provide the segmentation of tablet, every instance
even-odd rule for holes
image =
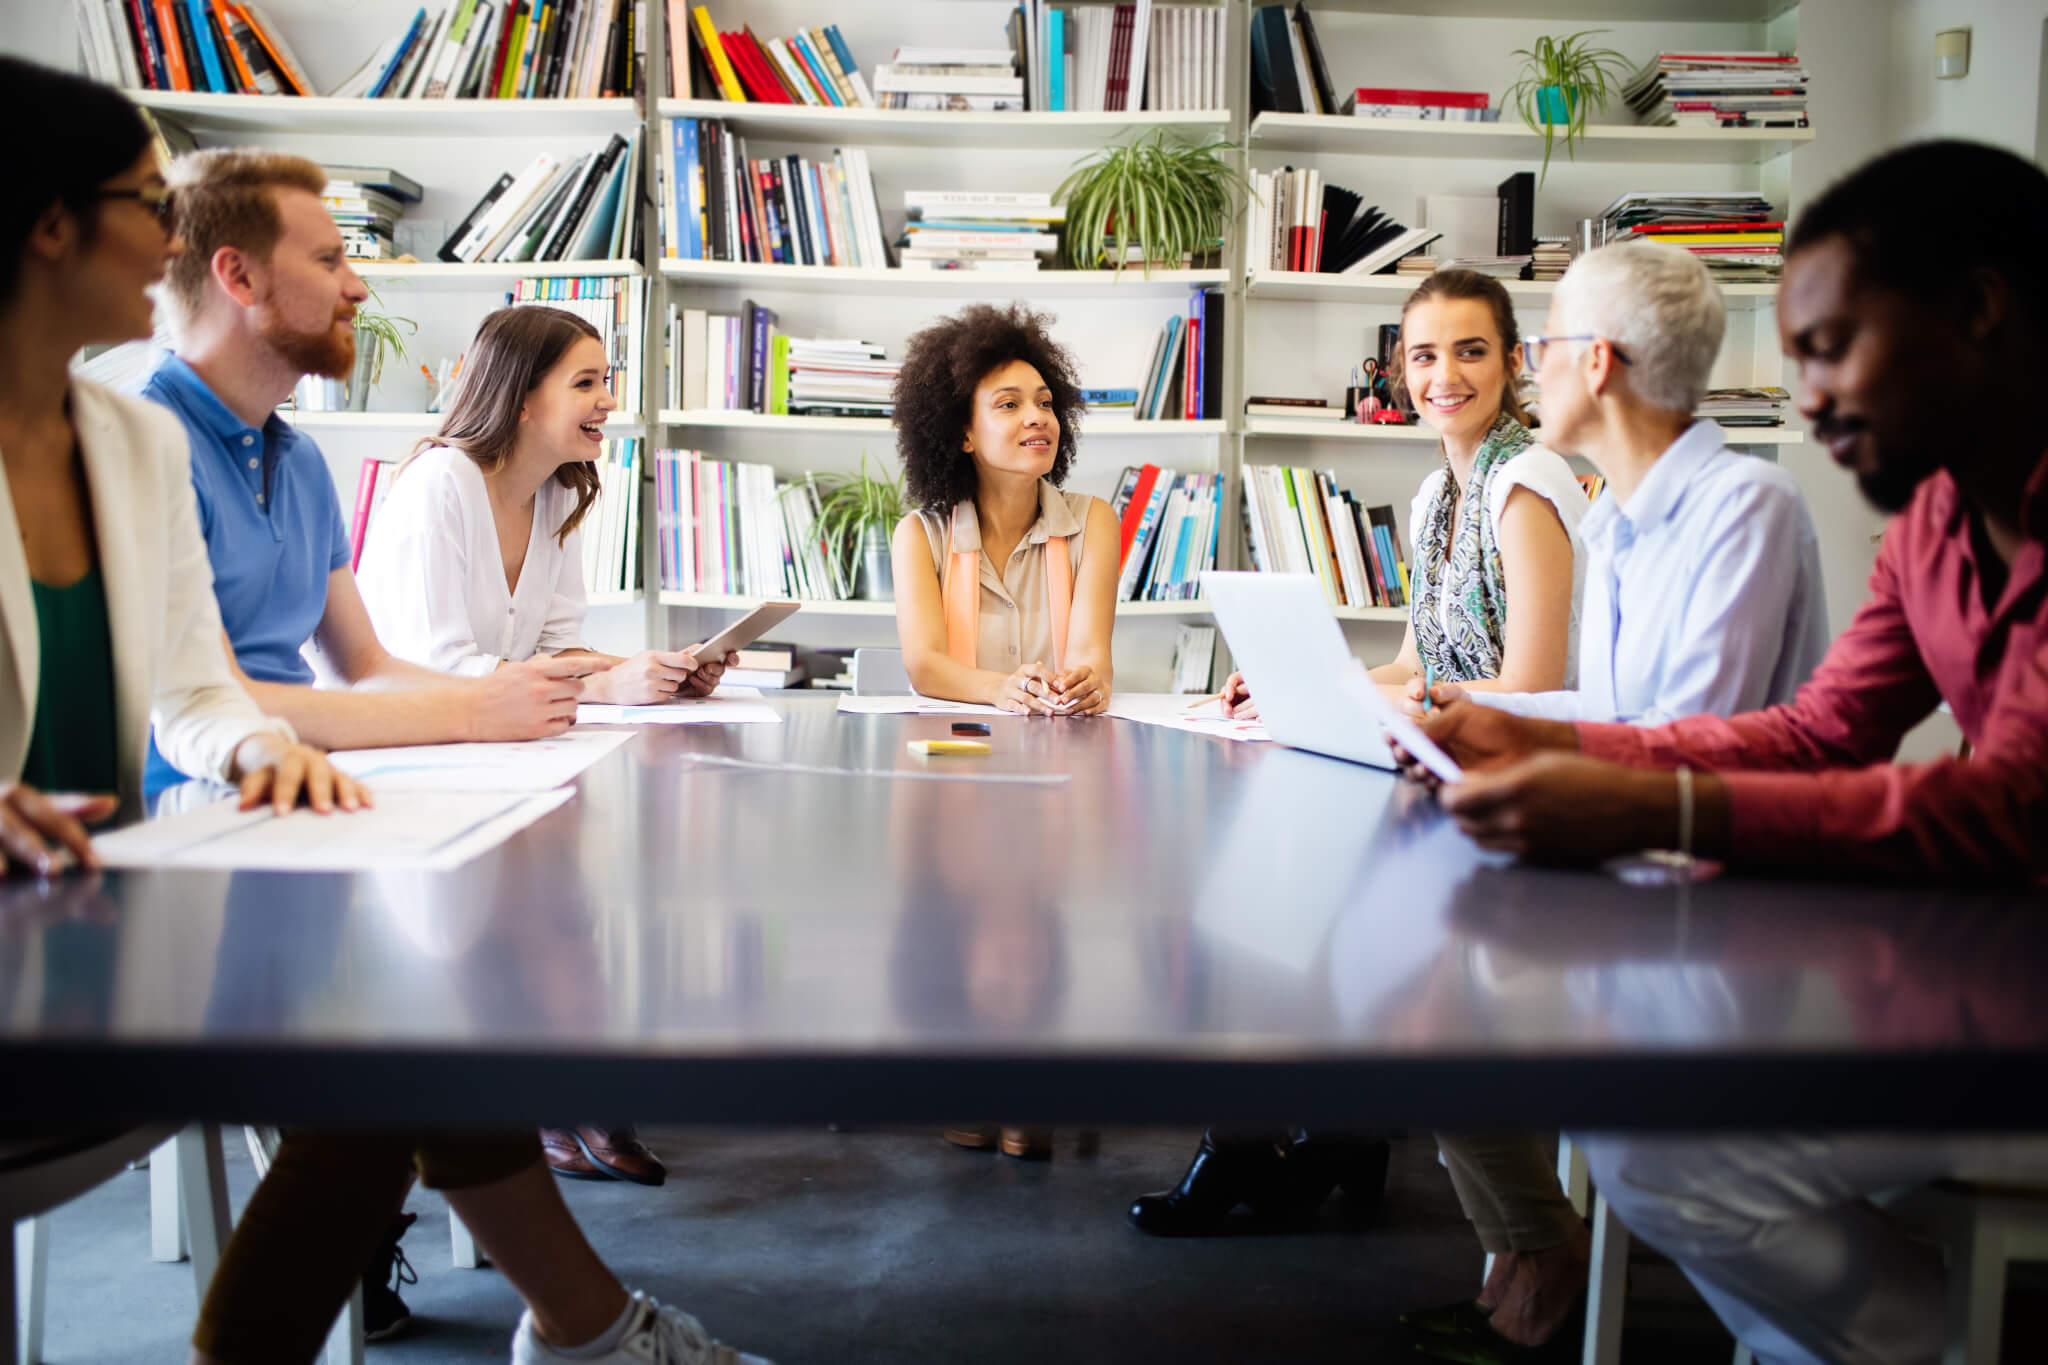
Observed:
[[[726,653],[751,645],[780,623],[799,610],[800,603],[793,601],[769,601],[763,603],[706,641],[687,648],[701,661],[722,659]]]

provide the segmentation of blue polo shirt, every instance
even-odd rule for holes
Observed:
[[[315,676],[298,651],[313,635],[325,611],[329,574],[351,562],[351,545],[331,475],[315,442],[273,413],[259,428],[245,425],[182,359],[167,354],[138,392],[170,409],[184,423],[191,440],[191,469],[201,529],[208,550],[222,622],[244,672],[257,681],[311,685]],[[144,784],[150,790],[183,779],[156,751],[153,742]]]

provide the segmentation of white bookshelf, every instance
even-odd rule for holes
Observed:
[[[445,290],[503,288],[523,278],[634,278],[644,274],[639,262],[631,260],[590,260],[586,261],[551,261],[452,263],[437,261],[351,261],[351,266],[360,277],[373,284],[403,284],[420,288]]]
[[[1248,132],[1251,149],[1367,156],[1482,159],[1541,162],[1543,137],[1513,119],[1510,109],[1499,123],[1464,123],[1297,114],[1260,113]],[[1751,164],[1781,156],[1812,140],[1814,129],[1704,129],[1597,124],[1586,127],[1575,149],[1578,162],[1628,162],[1672,165]],[[1562,132],[1556,137],[1552,164],[1566,157]]]
[[[593,137],[607,133],[628,133],[644,123],[643,104],[633,99],[434,100],[232,95],[136,90],[127,92],[140,105],[169,115],[196,133],[290,132],[296,134],[423,138],[543,136]]]
[[[1404,425],[1370,424],[1324,419],[1294,419],[1267,417],[1247,417],[1243,429],[1245,436],[1282,439],[1311,439],[1373,444],[1385,443],[1434,447],[1439,442],[1436,431],[1420,423]],[[1723,441],[1732,446],[1782,446],[1802,443],[1806,437],[1803,429],[1788,427],[1766,428],[1722,427]]]
[[[1394,275],[1338,275],[1304,272],[1251,271],[1246,276],[1244,291],[1247,297],[1291,301],[1373,304],[1399,306],[1419,282],[1415,277]],[[1742,283],[1721,285],[1722,294],[1730,310],[1773,306],[1778,290],[1777,283]],[[1510,297],[1544,307],[1556,291],[1556,281],[1500,280]]]
[[[658,419],[661,425],[680,428],[711,428],[734,431],[818,434],[880,434],[894,431],[895,425],[892,419],[761,414],[743,410],[663,410]],[[1224,420],[1140,420],[1112,415],[1091,415],[1083,420],[1082,440],[1133,438],[1169,439],[1179,437],[1224,435],[1229,426]]]
[[[398,432],[424,436],[438,430],[445,414],[439,413],[396,411],[322,411],[279,408],[278,415],[301,429],[317,432]],[[615,413],[606,424],[606,436],[640,435],[646,429],[636,414]]]
[[[1148,273],[1132,266],[1119,273],[1107,270],[978,271],[785,265],[663,258],[658,272],[679,285],[855,295],[929,296],[960,299],[999,297],[1090,297],[1112,291],[1119,296],[1147,295],[1180,297],[1191,289],[1226,285],[1229,276],[1224,270],[1154,270]]]
[[[776,141],[852,144],[869,147],[921,147],[981,149],[1083,149],[1157,128],[1202,138],[1223,137],[1231,121],[1227,111],[1144,111],[1128,113],[933,111],[857,108],[816,108],[811,106],[728,102],[715,99],[664,99],[658,103],[659,116],[725,120],[740,136]]]
[[[1352,13],[1399,17],[1582,21],[1660,21],[1760,24],[1794,9],[1798,0],[1570,0],[1561,6],[1558,0],[1318,0],[1315,12]]]

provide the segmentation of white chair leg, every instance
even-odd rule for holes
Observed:
[[[1949,1239],[1948,1287],[1943,1365],[1972,1365],[1977,1362],[1997,1362],[2000,1357],[2007,1263],[2004,1233],[1997,1217],[1967,1216]]]
[[[21,1225],[17,1224],[0,1244],[0,1324],[4,1324],[5,1330],[0,1332],[0,1365],[16,1365],[21,1344],[19,1337],[25,1335],[25,1325],[19,1315],[17,1276],[17,1250],[22,1236]]]
[[[322,1359],[322,1365],[364,1365],[365,1349],[363,1292],[358,1284],[330,1332]]]
[[[1586,1329],[1581,1365],[1619,1365],[1630,1234],[1603,1197],[1596,1194],[1593,1206],[1591,1260],[1589,1271]]]
[[[472,1269],[480,1268],[481,1261],[473,1235],[451,1207],[449,1214],[451,1239],[452,1263],[455,1268]]]
[[[177,1262],[186,1259],[188,1250],[180,1205],[180,1184],[175,1140],[163,1144],[153,1152],[149,1166],[152,1259],[159,1262]]]
[[[1590,1178],[1588,1162],[1582,1150],[1576,1148],[1567,1137],[1561,1135],[1559,1140],[1557,1173],[1560,1184],[1575,1211],[1583,1218],[1588,1214],[1590,1192]]]
[[[18,1331],[7,1332],[8,1345],[18,1344],[21,1365],[38,1365],[42,1358],[44,1325],[46,1317],[49,1228],[47,1217],[39,1216],[15,1223],[11,1247],[11,1272],[5,1278],[12,1295],[10,1321],[18,1324]]]
[[[217,1125],[193,1124],[180,1131],[173,1141],[176,1151],[182,1205],[197,1295],[202,1301],[231,1231],[223,1151]]]

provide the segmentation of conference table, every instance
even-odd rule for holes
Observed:
[[[783,724],[643,727],[579,778],[573,799],[459,870],[327,874],[162,870],[0,885],[0,1122],[216,1121],[469,1127],[592,1114],[652,1124],[801,1124],[973,1118],[1101,1124],[1257,1120],[1386,1127],[2041,1129],[2047,1127],[2048,907],[2039,891],[1720,877],[1687,885],[1635,886],[1601,870],[1532,867],[1476,850],[1419,790],[1386,772],[1306,753],[1110,719],[995,719],[987,758],[919,759],[906,741],[950,736],[945,716],[835,714],[831,694],[770,694]]]

